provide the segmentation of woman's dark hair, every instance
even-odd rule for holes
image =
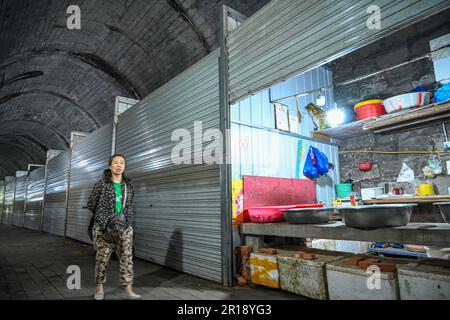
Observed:
[[[125,162],[125,167],[127,162],[125,156],[121,154],[115,154],[111,156],[108,161],[108,170],[107,168],[104,172],[104,175],[106,179],[111,180],[112,178],[112,173],[110,169],[109,168],[112,164],[113,160],[118,157],[119,157],[123,158]],[[123,174],[122,176],[124,181],[129,181],[129,179]]]
[[[123,158],[125,162],[125,166],[126,164],[126,159],[124,155],[120,154],[115,154],[111,156],[108,161],[108,166],[111,166],[114,159],[114,158],[119,157]]]

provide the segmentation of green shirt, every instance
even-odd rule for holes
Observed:
[[[113,184],[115,188],[116,199],[115,210],[116,215],[119,215],[121,211],[122,207],[122,198],[121,183],[117,183],[113,182]]]

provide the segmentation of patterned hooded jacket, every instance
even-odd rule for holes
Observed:
[[[87,207],[94,215],[95,224],[99,226],[104,230],[108,222],[115,214],[115,207],[116,201],[115,189],[112,182],[109,170],[105,170],[104,177],[95,184],[89,197]],[[135,214],[133,205],[134,191],[131,181],[124,177],[121,185],[122,195],[125,195],[125,182],[127,186],[127,197],[123,212],[126,218],[126,223],[127,227],[131,226],[134,227]]]

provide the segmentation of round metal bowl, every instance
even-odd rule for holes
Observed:
[[[441,215],[445,222],[450,224],[450,202],[440,202],[438,203],[434,203],[434,205],[438,205],[440,209]]]
[[[411,218],[413,209],[418,204],[387,204],[385,205],[373,205],[338,208],[342,215],[344,223],[349,227],[355,228],[368,229],[405,226],[408,224]]]
[[[322,208],[302,208],[286,210],[282,211],[287,222],[291,224],[317,224],[328,223],[331,219],[334,212],[334,208],[329,208],[326,207]]]

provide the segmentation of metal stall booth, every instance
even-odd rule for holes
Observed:
[[[231,105],[239,103],[250,96],[299,74],[312,70],[348,53],[384,37],[397,30],[444,10],[450,6],[450,0],[435,0],[403,1],[389,0],[378,2],[375,7],[371,1],[321,1],[273,0],[249,19],[224,5],[221,24],[221,54],[222,58],[221,71],[221,108],[222,130],[230,129],[232,125]],[[225,198],[223,204],[223,229],[229,228],[231,221],[232,169],[228,166],[222,166],[222,193]],[[226,137],[225,146],[225,157],[229,158],[234,153],[230,137]],[[382,12],[381,28],[370,23],[377,12]],[[329,151],[335,156],[337,150]],[[272,101],[273,96],[268,98]]]
[[[404,27],[438,13],[450,7],[450,1],[446,0],[397,1],[393,0],[380,1],[375,7],[371,1],[345,1],[335,2],[323,1],[319,2],[307,1],[300,3],[295,0],[273,0],[250,18],[246,18],[228,7],[224,7],[222,17],[221,47],[225,72],[222,77],[223,89],[227,94],[222,97],[222,116],[225,120],[225,127],[237,129],[237,138],[247,131],[247,136],[264,133],[270,134],[254,127],[254,123],[260,124],[272,120],[260,118],[265,115],[251,113],[246,118],[245,113],[249,111],[247,100],[254,94],[259,95],[263,89],[268,93],[268,100],[272,102],[290,96],[280,88],[292,89],[302,78],[308,79],[308,73],[316,72],[319,67],[335,59],[382,38]],[[243,112],[236,116],[230,109],[231,105],[238,105],[244,101],[246,105]],[[330,149],[329,155],[337,161],[337,147],[321,144],[325,150]],[[381,12],[381,26],[371,24],[377,12]],[[324,198],[329,203],[332,190],[326,186]],[[228,154],[236,153],[236,148],[231,149],[230,144],[226,143]],[[231,180],[231,173],[224,170],[223,175]],[[231,184],[225,187],[227,195],[231,193]],[[332,83],[327,80],[326,86],[332,88]],[[240,23],[229,24],[234,19]],[[333,180],[340,180],[337,175]],[[328,77],[322,75],[322,80]],[[324,192],[318,187],[318,192]],[[298,75],[297,79],[291,77]]]
[[[107,159],[111,156],[112,144],[113,124],[111,123],[100,128],[87,136],[73,145],[71,153],[70,166],[70,175],[65,236],[70,238],[91,244],[93,242],[88,238],[87,230],[90,220],[91,214],[87,208],[87,201],[93,186],[103,175],[103,171],[107,168]]]
[[[26,198],[28,178],[28,171],[16,171],[16,179],[14,197],[14,206],[13,211],[12,224],[19,227],[23,227],[24,221],[24,214]]]
[[[117,130],[117,138],[116,151],[127,156],[127,174],[132,180],[135,190],[136,223],[135,230],[135,251],[137,257],[193,275],[218,282],[223,282],[223,271],[229,267],[223,264],[222,243],[220,176],[219,164],[206,165],[203,161],[203,151],[208,142],[203,139],[203,133],[210,129],[220,129],[219,98],[219,51],[218,49],[187,70],[155,91],[130,110],[121,115]],[[186,161],[182,165],[172,159],[179,156],[176,146],[184,146],[183,156]]]
[[[15,179],[17,179],[13,176],[5,176],[5,181],[4,179],[5,185],[4,189],[3,208],[3,213],[1,218],[1,222],[4,224],[11,224],[13,223],[8,223],[8,221],[12,221],[14,209],[14,205],[15,183]]]
[[[1,222],[3,214],[4,197],[5,193],[4,194],[5,188],[5,181],[1,180],[3,181],[0,181],[0,222]]]
[[[42,208],[44,196],[45,176],[46,166],[41,166],[29,173],[25,207],[24,220],[24,227],[32,230],[41,231],[42,215]]]
[[[66,151],[62,152],[47,162],[47,175],[44,201],[43,218],[42,231],[61,236],[64,236],[65,229],[67,202],[67,196],[69,172],[70,149]]]
[[[116,97],[114,113],[114,121],[110,124],[105,125],[88,135],[80,133],[73,133],[71,141],[70,165],[69,170],[69,183],[67,205],[67,213],[65,231],[64,236],[90,244],[92,244],[87,232],[92,213],[87,209],[87,202],[93,186],[97,181],[103,177],[104,170],[108,168],[108,159],[115,151],[116,127],[120,114],[130,108],[139,101],[123,97]]]

